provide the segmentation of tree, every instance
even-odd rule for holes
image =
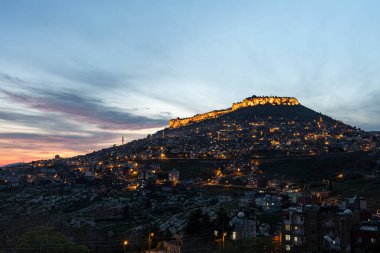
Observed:
[[[185,230],[186,234],[190,235],[194,235],[199,234],[200,230],[200,229],[202,226],[202,219],[203,213],[201,209],[196,209],[195,211],[191,212],[187,220],[187,224]]]
[[[203,213],[201,209],[196,209],[190,213],[188,217],[187,222],[185,229],[185,235],[183,239],[183,244],[184,248],[191,249],[202,247],[204,248],[208,248],[213,246],[213,240],[212,232],[213,227],[209,217],[208,213]]]
[[[36,252],[53,253],[63,253],[67,252],[80,253],[87,253],[90,251],[84,246],[77,245],[66,238],[63,234],[56,232],[49,228],[36,228],[25,233],[20,237],[16,245],[16,253],[32,253]]]
[[[207,213],[203,213],[201,209],[196,209],[195,211],[191,212],[187,220],[187,224],[185,230],[186,234],[189,235],[194,236],[196,235],[200,237],[201,236],[209,235],[211,239],[212,228],[210,218],[208,214]]]
[[[218,236],[216,237],[221,238],[225,233],[229,234],[232,230],[233,228],[231,224],[230,223],[230,218],[228,214],[224,208],[220,208],[217,213],[217,217],[214,224],[215,230],[218,231]]]
[[[203,233],[207,234],[212,232],[212,228],[211,225],[212,225],[211,223],[209,214],[205,212],[205,214],[204,212],[201,219],[202,225],[202,229]]]

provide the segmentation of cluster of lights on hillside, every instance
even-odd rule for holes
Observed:
[[[291,106],[300,105],[299,101],[293,97],[275,97],[271,96],[261,97],[257,97],[245,98],[242,102],[235,103],[234,102],[230,108],[223,110],[217,110],[202,114],[199,114],[189,118],[180,119],[180,118],[173,119],[169,121],[169,128],[176,128],[180,127],[199,122],[205,120],[215,118],[233,111],[246,107],[262,105],[284,105]]]

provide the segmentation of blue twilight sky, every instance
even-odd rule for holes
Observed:
[[[0,165],[9,162],[50,157],[56,153],[68,156],[88,152],[119,142],[123,135],[129,140],[138,138],[165,126],[169,118],[190,116],[197,113],[229,107],[232,103],[253,95],[295,96],[306,106],[367,130],[380,130],[380,26],[380,1],[253,1],[192,0],[84,1],[0,0]]]

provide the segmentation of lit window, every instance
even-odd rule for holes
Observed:
[[[237,233],[236,232],[232,232],[232,240],[236,240],[237,238]]]
[[[290,251],[291,249],[290,245],[285,245],[285,247],[286,251]]]
[[[376,239],[375,238],[371,238],[371,243],[376,243]]]
[[[286,241],[290,241],[291,240],[291,236],[289,235],[285,235],[285,239]]]
[[[295,225],[294,230],[298,230],[298,226],[296,226]]]
[[[285,225],[285,230],[288,231],[290,231],[290,225],[288,224]]]
[[[294,242],[298,242],[298,237],[296,235],[294,238]]]

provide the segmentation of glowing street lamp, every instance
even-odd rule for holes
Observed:
[[[227,235],[227,234],[225,231],[222,236],[222,240],[223,248],[225,245],[225,238]]]
[[[150,253],[151,252],[151,248],[152,238],[153,238],[155,234],[153,232],[149,232],[148,235],[148,252]]]
[[[123,243],[123,249],[124,253],[126,252],[126,247],[128,246],[129,242],[128,240],[124,240]]]

